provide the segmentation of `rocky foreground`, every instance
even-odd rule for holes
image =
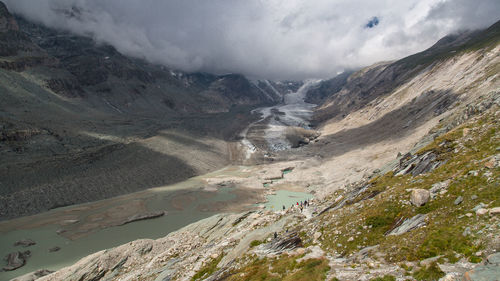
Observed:
[[[302,211],[297,207],[278,212],[263,210],[234,214],[220,214],[192,224],[157,240],[139,240],[111,249],[96,253],[81,260],[76,264],[36,280],[325,280],[495,280],[500,274],[500,94],[493,91],[478,101],[464,106],[445,119],[417,147],[423,148],[400,155],[396,160],[376,170],[369,177],[322,200],[314,200]],[[28,276],[16,280],[35,280]]]

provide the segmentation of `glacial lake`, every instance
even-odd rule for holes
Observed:
[[[207,188],[207,183],[203,181],[204,177],[218,177],[226,175],[235,176],[245,176],[244,168],[233,167],[195,178],[176,184],[90,203],[55,209],[38,215],[0,222],[0,255],[4,256],[11,252],[31,250],[31,256],[27,261],[26,265],[14,271],[0,272],[0,280],[8,280],[39,269],[57,270],[63,267],[73,264],[83,257],[99,251],[117,246],[138,239],[156,239],[164,236],[189,224],[221,212],[257,209],[257,202],[253,201],[252,194],[255,194],[255,198],[264,197],[264,190],[246,189],[233,186],[220,186],[216,188]],[[166,211],[166,215],[158,218],[134,222],[119,226],[106,226],[111,216],[129,208],[137,208],[151,212],[161,210]],[[265,196],[269,202],[263,203],[268,210],[281,211],[283,204],[288,208],[292,204],[312,198],[312,194],[283,190],[278,190],[273,194]],[[25,248],[21,246],[14,247],[13,243],[23,239],[31,239],[38,244]],[[74,219],[79,221],[66,225],[61,225],[61,220]],[[60,247],[60,251],[48,252],[54,246]],[[62,228],[69,232],[57,234]],[[2,267],[7,263],[3,262]]]

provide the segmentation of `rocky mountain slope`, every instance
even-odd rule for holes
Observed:
[[[47,28],[11,15],[0,1],[0,158],[0,220],[31,214],[57,207],[96,200],[175,182],[220,168],[239,159],[239,151],[233,144],[239,132],[256,117],[250,114],[251,108],[278,103],[288,91],[298,87],[298,83],[279,84],[267,81],[251,81],[238,74],[216,75],[201,73],[184,73],[123,56],[110,46],[98,45],[91,39]]]
[[[264,210],[235,214],[221,214],[193,224],[157,240],[139,240],[90,256],[39,280],[439,280],[495,280],[500,273],[500,220],[500,153],[500,92],[499,75],[500,57],[499,22],[488,29],[445,38],[428,50],[393,63],[381,63],[356,72],[339,84],[331,81],[316,93],[324,93],[329,86],[335,88],[327,98],[322,94],[310,94],[326,101],[316,111],[317,129],[322,133],[316,142],[293,150],[282,152],[275,158],[283,162],[262,165],[262,171],[286,167],[291,172],[265,184],[271,190],[301,186],[314,193],[316,198],[301,210],[298,206],[275,212]],[[238,179],[231,178],[234,184],[238,184]],[[253,178],[241,179],[246,182]]]
[[[385,168],[390,171],[376,175],[348,189],[340,190],[323,200],[315,200],[302,211],[295,207],[282,212],[258,211],[236,214],[222,214],[197,222],[157,240],[139,240],[86,257],[74,265],[37,280],[435,280],[446,275],[447,280],[460,280],[464,275],[470,280],[491,280],[498,274],[499,228],[499,191],[500,159],[498,155],[499,135],[500,95],[496,93],[475,104],[470,104],[443,122],[447,124],[463,124],[442,135],[414,154],[402,156],[398,165]],[[420,199],[417,193],[428,193]],[[429,162],[429,152],[435,156]]]

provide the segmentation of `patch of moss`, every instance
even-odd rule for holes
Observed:
[[[299,263],[296,267],[298,270],[287,276],[283,278],[283,281],[300,281],[321,280],[325,280],[327,272],[331,269],[329,268],[327,259],[309,259]]]
[[[264,243],[264,241],[260,240],[255,240],[251,241],[251,242],[249,246],[251,247],[249,248],[252,248],[258,246]]]
[[[383,277],[379,277],[369,280],[372,281],[394,281],[397,279],[394,276],[390,275],[384,275]]]
[[[470,238],[464,236],[456,231],[455,231],[453,227],[447,227],[432,231],[418,248],[416,252],[416,256],[420,259],[424,259],[437,256],[443,254],[451,254],[451,251],[457,252],[469,257],[471,256],[480,249],[479,245],[474,245]]]
[[[372,216],[367,218],[366,221],[366,225],[375,228],[381,227],[385,227],[392,224],[392,223],[394,219],[392,216],[384,215],[382,216]]]
[[[244,266],[230,273],[230,275],[224,280],[237,281],[277,280],[289,281],[296,280],[300,281],[319,280],[324,280],[330,268],[326,259],[311,259],[299,262],[295,259],[299,258],[284,254],[279,257],[271,259],[263,258],[259,259],[253,255],[253,259]]]
[[[436,281],[440,279],[441,277],[445,276],[445,274],[439,267],[435,261],[434,263],[432,263],[428,266],[420,269],[416,271],[413,275],[414,278],[420,281]]]
[[[428,203],[424,205],[419,207],[416,209],[416,213],[421,214],[426,214],[438,209],[439,207],[439,205],[438,204],[434,204],[434,202],[428,202]]]
[[[223,254],[221,254],[215,259],[213,259],[204,266],[193,276],[191,280],[193,281],[196,280],[200,280],[209,276],[215,272],[217,268],[217,266],[223,257]]]

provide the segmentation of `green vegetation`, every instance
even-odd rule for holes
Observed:
[[[263,258],[260,259],[254,256],[253,256],[251,261],[245,266],[231,273],[231,276],[225,280],[237,280],[247,281],[268,280],[299,281],[320,280],[324,280],[330,268],[326,259],[310,259],[298,262],[296,257],[285,255],[273,259]]]
[[[482,260],[476,253],[484,248],[492,234],[500,229],[500,225],[488,223],[490,219],[489,215],[478,216],[471,210],[481,202],[491,207],[500,205],[500,168],[488,168],[484,165],[489,157],[498,153],[497,149],[500,145],[500,121],[493,114],[489,114],[459,127],[437,138],[417,153],[433,152],[444,164],[430,172],[416,176],[410,174],[397,176],[392,172],[371,179],[366,190],[351,200],[341,209],[327,212],[315,219],[321,233],[321,247],[328,253],[346,256],[357,252],[364,247],[378,245],[377,252],[384,253],[386,262],[399,263],[406,276],[421,280],[437,280],[444,275],[437,263],[448,262],[453,263],[464,257],[473,263]],[[299,262],[297,257],[284,254],[276,258],[259,258],[254,255],[245,257],[241,267],[233,270],[225,280],[324,280],[329,269],[327,259],[312,259]],[[434,184],[447,181],[446,187],[424,206],[416,207],[409,203],[410,190],[416,188],[430,189]],[[418,214],[426,214],[425,226],[400,235],[386,235],[404,220]],[[303,224],[296,227],[305,246],[314,244],[311,234]],[[405,261],[419,261],[440,255],[439,260],[425,267],[406,266]],[[378,281],[395,281],[395,276],[386,275],[371,280]],[[329,196],[331,200],[341,195],[345,196],[341,190]],[[250,243],[250,248],[260,245],[263,241],[255,240]],[[459,205],[455,205],[454,201],[460,195],[464,199]],[[353,263],[345,265],[354,268],[361,265]]]
[[[191,280],[193,281],[196,280],[200,280],[209,276],[215,272],[217,268],[217,266],[223,257],[223,254],[220,254],[216,259],[212,259],[210,262],[206,263],[204,267],[203,267],[193,276]]]
[[[380,277],[369,280],[371,281],[394,281],[397,279],[394,276],[390,275],[385,275],[382,277]]]
[[[258,240],[253,240],[252,242],[251,240],[250,247],[252,248],[258,246],[263,243],[264,243],[264,241]]]
[[[439,279],[445,275],[445,274],[439,267],[435,261],[428,266],[420,269],[416,271],[413,275],[414,278],[420,281],[434,281]]]
[[[378,251],[386,254],[386,260],[394,262],[405,261],[416,261],[440,255],[450,262],[455,262],[463,256],[473,263],[482,260],[474,254],[480,250],[488,243],[487,234],[499,229],[495,223],[490,228],[480,227],[487,224],[489,215],[478,216],[471,210],[481,202],[491,207],[500,206],[500,168],[485,168],[485,159],[498,153],[496,149],[500,146],[500,121],[493,114],[489,114],[461,126],[437,138],[416,154],[421,154],[431,151],[437,155],[438,159],[446,163],[430,172],[413,177],[412,175],[395,176],[392,172],[375,178],[370,181],[370,187],[340,210],[327,212],[320,217],[320,223],[323,227],[321,239],[322,247],[325,251],[346,255],[359,251],[360,247],[379,245]],[[430,189],[434,183],[450,181],[444,193],[439,194],[425,205],[417,208],[408,203],[411,189],[416,188]],[[426,227],[422,227],[401,235],[393,236],[384,235],[404,219],[413,217],[418,214],[426,214]],[[454,200],[461,195],[464,199],[460,205],[455,205]],[[473,235],[464,235],[464,230],[469,227]]]

